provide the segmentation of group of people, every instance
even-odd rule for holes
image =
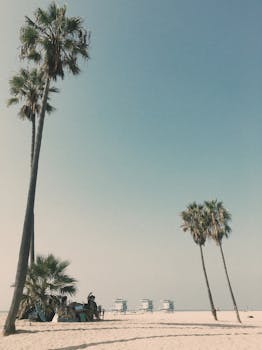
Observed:
[[[91,293],[89,293],[86,304],[82,304],[75,302],[67,304],[67,297],[62,297],[61,304],[57,311],[57,322],[77,322],[93,321],[94,319],[99,320],[104,317],[104,311],[100,305],[98,307],[95,300],[95,296]]]

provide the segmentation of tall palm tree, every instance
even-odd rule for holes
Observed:
[[[191,234],[195,243],[199,246],[200,250],[201,258],[202,265],[206,283],[211,308],[211,312],[215,320],[217,320],[216,310],[214,305],[210,287],[206,270],[204,258],[203,251],[202,247],[204,246],[206,239],[207,232],[206,217],[205,212],[203,206],[193,202],[187,206],[186,210],[181,213],[181,216],[183,221],[182,228],[184,232],[189,231]]]
[[[224,207],[222,202],[218,202],[216,199],[211,201],[205,201],[205,206],[208,217],[209,223],[208,235],[216,242],[220,249],[221,254],[224,268],[228,284],[229,289],[238,321],[238,322],[242,323],[239,314],[238,309],[230,281],[225,259],[223,250],[222,245],[222,241],[225,236],[227,239],[231,231],[229,224],[230,219],[231,221],[231,216],[229,212]]]
[[[37,256],[36,261],[28,270],[27,273],[24,292],[19,309],[19,318],[27,317],[30,310],[34,309],[37,304],[44,313],[45,317],[47,321],[51,320],[55,312],[55,308],[61,304],[61,296],[71,296],[75,294],[76,290],[76,285],[75,287],[76,280],[68,275],[65,271],[69,264],[69,261],[62,261],[56,258],[51,253],[47,257],[41,256]]]
[[[15,321],[23,291],[26,277],[30,243],[30,228],[34,206],[38,167],[42,136],[50,82],[59,78],[64,78],[65,72],[65,68],[74,75],[80,74],[80,68],[78,62],[79,56],[85,60],[89,58],[89,50],[90,35],[83,27],[83,20],[79,17],[66,17],[66,6],[58,7],[54,1],[49,6],[47,10],[37,9],[33,20],[26,16],[26,24],[21,30],[21,57],[38,62],[44,72],[45,78],[45,85],[43,95],[36,140],[27,201],[23,230],[18,261],[14,291],[10,309],[4,327],[3,335],[8,335],[15,332]]]
[[[9,81],[11,98],[8,99],[7,104],[9,106],[20,103],[21,101],[22,105],[18,114],[22,120],[28,119],[32,124],[31,150],[30,165],[32,169],[35,145],[36,116],[39,113],[41,105],[41,100],[44,88],[45,83],[44,76],[43,72],[38,70],[34,68],[30,70],[29,69],[21,68],[18,74],[14,75]],[[34,229],[34,210],[32,214],[31,231],[30,254],[30,265],[34,262],[35,257],[34,236],[35,236]],[[55,109],[47,101],[47,113],[52,113]],[[51,87],[48,92],[59,92],[55,87]]]

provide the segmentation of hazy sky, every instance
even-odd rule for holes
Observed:
[[[142,297],[152,298],[157,308],[161,299],[172,298],[177,309],[208,309],[209,305],[201,264],[199,249],[188,234],[181,231],[179,214],[189,202],[216,199],[222,200],[232,215],[232,235],[223,243],[232,284],[239,307],[261,309],[262,281],[261,263],[262,189],[261,183],[262,163],[261,151],[262,141],[262,4],[260,0],[162,0],[67,0],[68,15],[81,15],[92,33],[91,60],[82,67],[82,74],[78,78],[68,77],[58,85],[62,92],[51,101],[58,111],[46,118],[40,161],[36,203],[36,252],[42,254],[53,253],[60,258],[71,260],[70,273],[79,280],[77,300],[83,301],[91,290],[105,307],[111,307],[115,298],[125,297],[133,309]],[[1,234],[0,259],[0,310],[8,309],[11,297],[24,216],[29,177],[31,127],[29,123],[19,120],[16,107],[6,109],[6,101],[9,96],[8,80],[19,68],[19,29],[26,15],[30,16],[38,6],[45,8],[49,2],[28,0],[2,0],[0,15],[1,64],[0,69],[0,161],[1,165],[0,186],[0,230]],[[206,265],[216,306],[220,308],[232,308],[218,247],[209,241],[205,249]]]

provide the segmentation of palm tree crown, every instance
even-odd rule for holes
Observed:
[[[7,103],[8,106],[19,103],[23,99],[25,104],[21,108],[19,112],[19,116],[23,119],[27,118],[31,122],[33,114],[38,111],[39,104],[38,103],[40,96],[40,90],[41,90],[39,82],[39,77],[36,69],[30,72],[27,70],[22,68],[17,75],[13,76],[9,81],[10,87],[10,93],[13,97],[10,98]]]
[[[36,294],[41,295],[60,295],[66,294],[73,295],[76,291],[75,284],[76,280],[65,273],[66,268],[70,265],[68,261],[60,261],[51,254],[46,257],[42,256],[37,256],[36,261],[28,271],[28,273],[25,288],[30,289],[29,285],[34,285],[35,292],[37,290]]]
[[[68,275],[65,271],[69,264],[69,261],[60,261],[51,254],[46,257],[42,256],[37,256],[36,261],[28,270],[25,285],[24,292],[20,306],[19,315],[21,318],[25,317],[30,309],[34,308],[37,303],[45,313],[47,319],[50,312],[53,317],[55,307],[60,304],[62,295],[66,295],[71,296],[75,294],[76,290],[76,280]]]
[[[182,226],[181,226],[184,232],[189,231],[190,231],[191,234],[196,244],[200,245],[204,245],[206,240],[206,217],[204,209],[202,205],[198,204],[195,201],[187,206],[187,209],[181,213],[181,215],[183,222]]]
[[[41,104],[41,101],[44,89],[45,82],[44,77],[44,72],[34,68],[30,70],[23,68],[21,68],[18,74],[14,75],[9,81],[11,98],[8,99],[7,104],[9,106],[22,102],[23,104],[19,112],[19,116],[23,119],[27,119],[31,122],[35,115],[39,113]],[[54,111],[54,107],[47,103],[47,112],[50,113]],[[49,92],[58,92],[57,88],[53,87],[49,88]]]
[[[35,11],[35,19],[33,20],[26,16],[26,25],[21,30],[21,57],[40,62],[47,76],[55,80],[59,77],[63,78],[65,68],[75,75],[79,73],[80,69],[76,59],[80,56],[84,59],[89,59],[88,49],[90,38],[90,33],[85,30],[82,25],[83,21],[80,17],[66,17],[66,6],[58,7],[53,1],[46,11],[40,8]]]
[[[206,210],[209,223],[208,226],[208,236],[213,239],[217,244],[221,243],[224,237],[228,238],[231,231],[231,227],[229,225],[229,221],[231,220],[231,216],[228,210],[224,208],[223,203],[216,200],[211,200],[213,201],[205,201],[205,210]]]

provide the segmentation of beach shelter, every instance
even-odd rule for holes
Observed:
[[[153,310],[153,301],[149,299],[141,299],[140,304],[141,302],[140,306],[140,310],[143,311],[147,312],[150,311],[152,312]]]
[[[114,307],[114,311],[121,312],[126,312],[127,310],[127,301],[121,298],[119,298],[115,300]]]

